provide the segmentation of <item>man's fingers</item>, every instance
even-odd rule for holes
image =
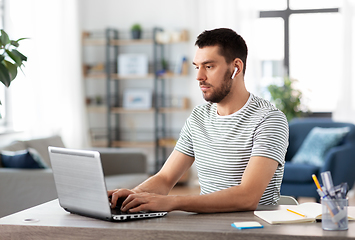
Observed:
[[[108,196],[111,197],[111,208],[115,208],[119,199],[124,199],[131,194],[135,192],[132,191],[127,189],[116,189],[114,190],[109,190],[108,192]],[[120,204],[123,201],[119,201]]]
[[[144,198],[139,197],[139,195],[133,194],[131,194],[131,195],[127,197],[125,201],[122,203],[122,207],[121,210],[125,212],[129,210],[131,212],[135,212],[140,211],[142,210],[135,210],[137,209],[141,209],[142,204],[147,203],[147,200]]]
[[[142,204],[146,203],[141,199],[133,198],[135,199],[133,199],[127,203],[126,204],[122,204],[122,209],[120,209],[124,212],[128,212],[126,211],[133,212],[138,212],[141,210],[136,211],[136,208],[141,208]]]
[[[108,190],[107,192],[109,197],[116,191],[119,189],[115,189],[113,190]]]
[[[127,197],[123,202],[121,208],[122,211],[126,211],[130,208],[127,207],[127,203],[128,204],[132,201],[134,200],[134,194],[132,194],[128,196]]]
[[[119,197],[119,193],[120,192],[116,191],[112,193],[111,198],[111,208],[115,208],[117,204],[117,201]]]
[[[146,211],[147,209],[146,210],[146,205],[144,204],[142,204],[134,208],[129,209],[128,212],[131,213],[136,213],[142,211]]]

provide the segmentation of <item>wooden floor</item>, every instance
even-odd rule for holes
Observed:
[[[200,188],[197,186],[187,186],[179,185],[175,187],[174,187],[170,193],[168,194],[173,195],[198,195],[200,192]],[[355,197],[354,190],[353,190],[348,193],[349,204],[351,206],[355,206]],[[299,203],[308,202],[313,202],[317,201],[313,198],[309,198],[303,197],[301,198],[299,198],[298,201]]]

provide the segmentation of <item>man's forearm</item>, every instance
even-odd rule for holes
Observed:
[[[247,191],[247,188],[236,186],[224,190],[204,195],[177,196],[152,193],[143,192],[129,195],[122,205],[123,206],[122,210],[135,212],[144,211],[172,211],[177,210],[200,213],[227,212],[255,210],[257,206],[261,196],[252,191]]]
[[[250,159],[247,167],[244,172],[241,184],[219,191],[204,195],[196,196],[178,196],[174,199],[172,208],[175,210],[179,210],[203,213],[214,212],[221,212],[242,211],[255,210],[257,206],[278,165],[276,161],[268,158],[255,156]]]
[[[255,210],[279,163],[269,158],[256,156],[250,159],[248,165],[245,170],[240,184],[226,189],[203,195],[187,196],[174,196],[170,195],[166,196],[171,189],[176,183],[182,174],[172,174],[174,171],[162,171],[146,181],[134,189],[138,194],[129,194],[123,205],[123,211],[129,210],[133,212],[146,211],[168,211],[179,210],[191,212],[205,213],[218,212],[227,212]],[[177,165],[170,164],[164,169],[173,168]],[[182,164],[181,169],[187,169],[188,164]],[[181,173],[185,171],[178,171]]]
[[[166,179],[158,174],[155,175],[149,178],[145,181],[133,189],[132,190],[137,193],[147,192],[148,193],[154,193],[163,195],[167,195],[170,191],[172,189],[173,185],[165,180]]]
[[[203,213],[222,212],[245,211],[251,210],[255,210],[258,205],[259,199],[260,201],[260,196],[254,194],[249,192],[249,194],[238,186],[236,186],[231,188],[209,194],[203,195],[177,196],[172,196],[172,210],[178,210],[192,212]]]
[[[161,170],[156,174],[132,190],[138,193],[146,192],[149,193],[154,193],[163,195],[167,195],[177,182],[182,176],[191,166],[194,160],[194,158],[188,156],[175,150],[174,150],[165,163]]]

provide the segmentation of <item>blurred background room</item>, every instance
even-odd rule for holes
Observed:
[[[140,149],[147,157],[147,171],[151,174],[157,171],[172,150],[181,128],[194,106],[205,103],[200,91],[192,62],[196,48],[193,43],[202,31],[215,28],[232,28],[244,38],[249,48],[245,81],[248,91],[278,104],[281,100],[271,94],[270,86],[283,87],[289,78],[292,82],[291,95],[297,95],[297,104],[291,108],[290,119],[294,117],[323,117],[342,122],[355,123],[355,74],[354,69],[355,47],[355,0],[148,0],[1,0],[1,28],[7,32],[11,39],[28,38],[20,42],[19,51],[28,57],[19,74],[8,89],[0,83],[1,116],[0,123],[0,147],[17,140],[33,139],[57,135],[61,137],[65,147],[83,149],[102,147]],[[133,37],[130,32],[134,26],[141,30],[141,37]],[[195,179],[193,170],[188,179]]]

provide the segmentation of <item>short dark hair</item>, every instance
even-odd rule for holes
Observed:
[[[195,45],[201,48],[209,46],[219,46],[219,52],[225,59],[228,64],[232,62],[236,58],[241,59],[244,65],[243,74],[245,74],[247,56],[248,52],[247,46],[243,38],[233,30],[226,28],[218,28],[220,29],[206,30],[198,36]]]

